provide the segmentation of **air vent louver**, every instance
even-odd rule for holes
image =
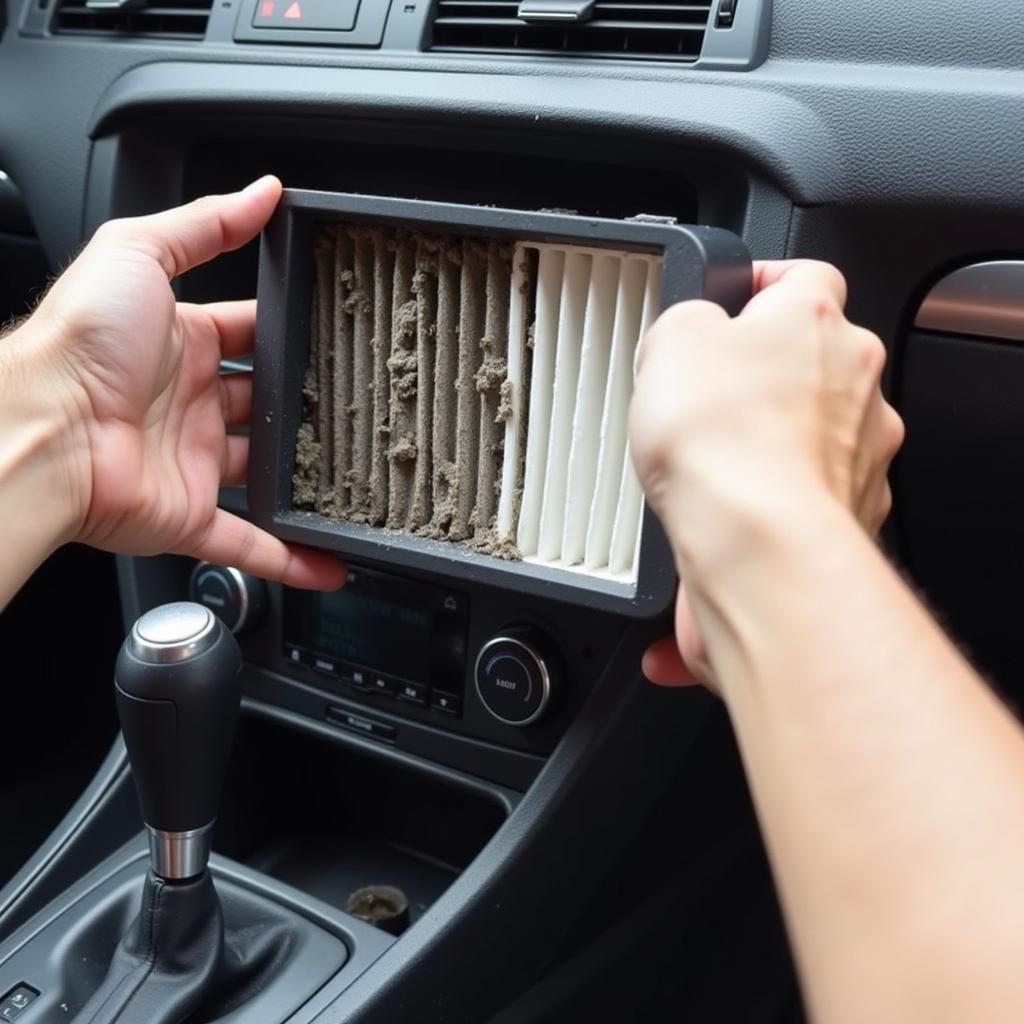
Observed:
[[[213,0],[157,0],[141,5],[103,8],[87,6],[82,0],[61,0],[54,16],[53,29],[54,33],[124,37],[151,37],[186,40],[200,40],[204,37]]]
[[[598,0],[590,10],[588,20],[569,22],[548,22],[528,21],[519,17],[519,3],[506,0],[437,0],[433,25],[433,49],[460,52],[512,52],[530,55],[569,55],[614,58],[642,58],[694,62],[700,55],[712,5],[711,0],[681,3],[670,0]]]
[[[296,508],[427,538],[465,543],[488,554],[634,581],[643,500],[626,449],[627,418],[637,341],[659,307],[660,256],[532,242],[514,244],[340,225],[323,232],[317,241],[311,359],[305,386],[305,417],[299,431],[293,499]]]

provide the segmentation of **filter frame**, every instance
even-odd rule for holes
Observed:
[[[529,212],[353,194],[288,189],[263,233],[259,260],[247,509],[254,523],[280,538],[393,568],[427,572],[455,582],[468,581],[637,618],[660,616],[674,600],[677,580],[671,549],[660,523],[645,502],[635,584],[524,561],[507,561],[453,542],[427,539],[374,526],[334,520],[292,507],[297,432],[303,418],[302,386],[309,359],[314,268],[313,241],[318,228],[333,223],[365,224],[519,242],[540,242],[652,254],[662,257],[661,308],[689,299],[704,298],[722,305],[732,315],[751,297],[753,263],[740,237],[724,229],[683,225],[653,220],[624,221],[557,213]]]

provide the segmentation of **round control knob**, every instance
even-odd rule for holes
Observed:
[[[551,699],[552,681],[549,663],[542,652],[542,642],[531,632],[522,633],[511,631],[493,638],[482,647],[477,657],[475,668],[476,691],[487,710],[498,720],[508,725],[525,726],[538,720],[544,713]]]
[[[208,562],[199,562],[193,571],[190,582],[190,593],[192,600],[209,608],[233,634],[239,634],[253,627],[259,623],[266,605],[266,585],[264,581],[232,567],[219,566]]]

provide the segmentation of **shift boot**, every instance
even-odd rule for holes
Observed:
[[[106,979],[75,1018],[75,1024],[182,1024],[218,987],[225,959],[223,914],[208,870],[192,881],[170,883],[149,872],[143,890],[140,914],[129,928],[114,955]]]

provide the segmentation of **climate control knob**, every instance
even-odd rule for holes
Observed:
[[[477,692],[486,709],[498,720],[509,725],[526,726],[535,722],[545,713],[552,696],[552,670],[550,658],[546,655],[544,640],[534,630],[515,630],[504,632],[485,643],[478,654],[475,666],[475,681]]]
[[[239,634],[256,626],[262,617],[266,604],[266,585],[264,581],[234,568],[217,565],[207,562],[199,562],[193,571],[190,582],[190,595],[192,600],[209,608],[233,634]]]

